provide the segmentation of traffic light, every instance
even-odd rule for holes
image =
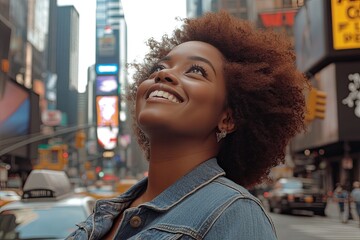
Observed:
[[[83,148],[85,146],[85,142],[86,136],[84,131],[78,131],[75,136],[75,147],[79,149],[79,148]]]
[[[315,88],[311,88],[311,89],[308,95],[306,103],[306,111],[305,120],[307,121],[311,121],[315,119],[316,118],[324,119],[325,118],[326,100],[326,93],[322,91],[320,91]]]

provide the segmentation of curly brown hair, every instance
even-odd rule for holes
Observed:
[[[223,140],[218,156],[218,163],[226,171],[226,176],[235,182],[246,187],[250,187],[262,181],[268,174],[270,169],[284,161],[286,147],[292,137],[304,129],[304,122],[305,100],[303,92],[307,81],[303,74],[296,70],[295,57],[292,44],[287,37],[269,30],[257,29],[251,24],[246,21],[235,18],[224,11],[216,13],[208,13],[199,18],[189,19],[183,19],[184,24],[173,32],[173,36],[164,35],[160,41],[150,39],[147,43],[151,51],[146,55],[143,63],[135,63],[131,65],[138,71],[133,76],[135,80],[128,90],[127,99],[134,103],[137,88],[141,81],[148,78],[150,70],[154,64],[169,53],[176,46],[187,41],[200,41],[208,43],[217,48],[225,57],[224,69],[226,84],[228,105],[232,110],[237,130],[229,135]],[[134,120],[134,129],[140,145],[149,159],[149,141],[145,135],[138,127]]]

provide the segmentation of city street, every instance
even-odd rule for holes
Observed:
[[[295,240],[360,240],[360,229],[357,221],[350,219],[348,223],[344,224],[339,221],[337,205],[330,201],[326,210],[327,215],[326,217],[314,216],[304,213],[300,214],[289,215],[274,213],[270,213],[276,227],[279,240],[284,240],[288,239]]]

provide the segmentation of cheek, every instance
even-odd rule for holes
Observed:
[[[194,101],[198,102],[201,106],[210,108],[210,109],[216,112],[220,111],[222,110],[225,102],[225,90],[221,88],[201,88],[201,91],[194,91],[192,94]],[[215,110],[219,109],[216,111]]]

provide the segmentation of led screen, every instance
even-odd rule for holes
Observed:
[[[5,139],[11,137],[15,137],[29,134],[30,110],[30,102],[29,93],[24,89],[16,83],[10,80],[5,80],[5,86],[4,90],[3,95],[0,95],[0,140]]]
[[[112,75],[107,75],[109,76],[97,76],[96,79],[96,95],[118,95],[118,84],[116,76]]]
[[[96,99],[97,122],[98,127],[99,126],[107,126],[118,127],[119,123],[119,109],[118,104],[119,104],[117,96],[97,96]]]
[[[97,137],[99,145],[106,150],[113,150],[117,145],[117,140],[119,129],[120,128],[114,127],[97,127]]]

